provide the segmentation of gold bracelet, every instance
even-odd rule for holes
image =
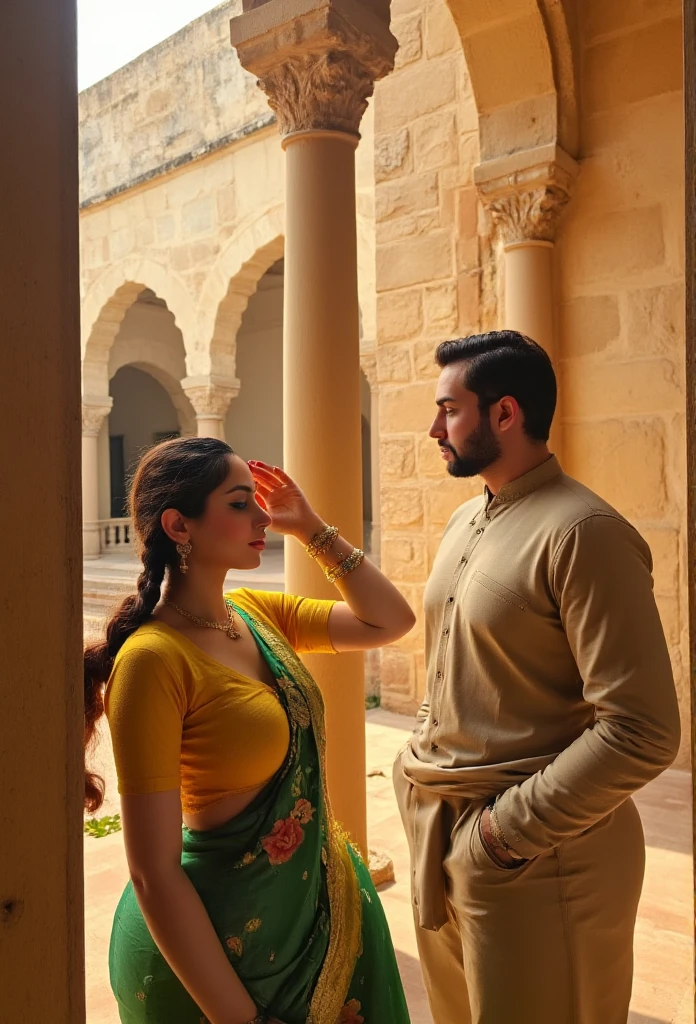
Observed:
[[[336,583],[345,576],[359,567],[365,557],[364,552],[360,549],[354,548],[352,552],[346,557],[341,560],[338,565],[330,569],[324,569],[327,580],[332,583]]]
[[[524,858],[513,849],[508,842],[497,816],[496,805],[495,801],[490,807],[490,819],[491,831],[496,842],[512,857],[517,860],[524,860]]]
[[[330,549],[339,535],[339,531],[337,527],[331,526],[326,526],[323,530],[313,536],[306,548],[306,552],[310,557],[315,558],[322,554],[326,554]]]

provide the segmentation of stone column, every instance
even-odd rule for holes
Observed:
[[[0,376],[0,465],[2,469],[0,533],[3,598],[0,607],[0,1015],[4,1024],[85,1024],[82,788],[83,784],[82,579],[80,531],[80,378],[78,194],[78,109],[75,0],[24,0],[2,6],[0,38],[0,118],[5,156],[0,160],[0,309],[2,369]]]
[[[360,368],[355,183],[355,150],[358,144],[360,122],[376,80],[392,70],[397,43],[389,30],[389,3],[367,4],[362,0],[290,0],[286,3],[244,1],[245,14],[231,22],[232,38],[243,66],[257,77],[277,117],[286,155],[286,217],[284,361],[284,437],[286,470],[299,481],[317,511],[355,544],[361,544],[362,522]],[[334,811],[364,852],[367,848],[366,823],[363,654],[345,654],[339,658],[311,657],[311,669],[322,687],[327,705],[328,779]],[[286,586],[288,591],[314,597],[336,597],[336,591],[294,540],[286,545]]]
[[[560,214],[569,200],[573,182],[578,170],[576,162],[557,146],[548,146],[486,163],[476,168],[475,177],[480,196],[491,218],[496,236],[502,244],[504,264],[504,327],[524,333],[542,345],[556,365],[558,357],[556,341],[556,305],[554,297],[553,246]],[[552,441],[555,450],[559,449],[559,429],[557,418]]]
[[[185,378],[182,382],[182,387],[196,412],[197,432],[198,437],[213,437],[225,441],[225,420],[231,401],[239,394],[240,382],[236,379],[218,378],[214,376]]]
[[[380,492],[381,488],[380,465],[379,401],[379,396],[376,365],[376,356],[374,352],[370,351],[361,355],[361,365],[370,386],[371,403],[370,410],[371,473],[372,505],[372,525],[371,552],[374,559],[381,563],[381,511]]]
[[[684,7],[685,149],[685,208],[686,217],[685,230],[686,338],[686,393],[687,397],[686,420],[687,448],[687,529],[689,604],[689,650],[690,658],[692,801],[693,812],[692,823],[694,846],[696,850],[696,777],[693,770],[696,765],[696,87],[696,0],[685,0]],[[694,865],[694,891],[696,895],[696,859]]]
[[[98,558],[101,552],[101,539],[99,523],[99,473],[98,440],[101,428],[105,419],[110,413],[113,403],[112,397],[107,396],[101,397],[84,397],[82,404],[82,504],[83,526],[83,556],[87,559]]]

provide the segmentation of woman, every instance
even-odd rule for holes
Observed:
[[[86,740],[91,741],[97,719],[107,710],[121,795],[124,837],[131,878],[116,911],[110,950],[111,980],[123,1024],[408,1024],[408,1015],[384,914],[365,866],[332,817],[325,789],[323,708],[320,691],[296,654],[369,649],[394,641],[411,629],[415,618],[407,603],[384,576],[314,513],[301,491],[284,472],[261,463],[245,463],[222,441],[206,438],[172,439],[146,453],[131,488],[131,512],[143,562],[136,595],[127,598],[108,625],[106,640],[85,653]],[[267,526],[301,540],[344,598],[333,603],[244,589],[222,594],[227,570],[257,568]],[[103,800],[103,781],[87,772],[86,805],[93,812]]]

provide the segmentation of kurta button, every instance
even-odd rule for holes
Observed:
[[[436,728],[439,724],[439,721],[436,719],[434,721],[433,719],[433,724]]]
[[[431,751],[433,752],[437,752],[438,748],[439,749],[437,744],[433,743],[431,743]]]
[[[442,678],[442,673],[443,672],[439,671],[437,673],[437,678],[440,679]]]
[[[444,629],[443,633],[445,636],[449,635],[450,629],[449,631],[449,627],[448,627]]]
[[[481,534],[483,531],[483,529],[482,528],[478,528],[476,531],[477,534]]]
[[[451,595],[448,599],[448,603],[452,603],[454,601],[454,597],[452,596]]]

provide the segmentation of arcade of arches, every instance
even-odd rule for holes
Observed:
[[[357,159],[358,252],[364,423],[371,425],[371,467],[364,466],[365,517],[378,526],[373,547],[417,608],[433,555],[450,512],[470,493],[465,484],[446,479],[426,432],[432,406],[434,346],[446,337],[504,324],[527,330],[553,353],[561,383],[560,423],[553,441],[568,470],[604,494],[645,533],[654,551],[657,593],[686,710],[685,393],[683,374],[683,169],[680,5],[674,0],[659,4],[508,2],[497,7],[458,0],[392,0],[392,29],[399,42],[395,71],[378,84],[362,124]],[[105,542],[102,525],[121,509],[123,482],[138,450],[163,434],[200,432],[222,435],[247,456],[282,461],[282,319],[285,159],[269,104],[227,44],[228,22],[244,5],[225,3],[80,97],[85,554],[97,555]],[[381,655],[382,702],[395,710],[412,711],[425,687],[421,628]]]

